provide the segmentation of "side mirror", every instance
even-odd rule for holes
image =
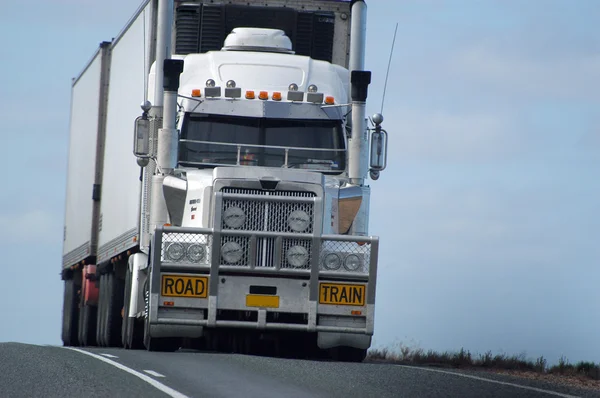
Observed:
[[[150,122],[145,115],[137,118],[135,122],[134,141],[134,155],[139,158],[150,158]]]
[[[375,124],[375,128],[371,135],[371,142],[370,165],[371,176],[377,176],[373,179],[379,178],[379,172],[385,169],[387,165],[387,150],[388,136],[386,131],[381,128],[381,124],[383,121],[383,117],[380,113],[373,116],[373,121]]]

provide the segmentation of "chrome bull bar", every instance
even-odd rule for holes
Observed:
[[[323,235],[227,230],[220,230],[216,235],[214,229],[177,227],[158,227],[153,236],[152,248],[159,248],[152,251],[151,258],[149,287],[150,291],[148,313],[152,333],[152,325],[178,327],[211,327],[250,328],[264,330],[291,330],[311,332],[328,332],[362,334],[372,335],[374,327],[374,308],[376,287],[378,251],[379,241],[378,237],[371,237],[340,235]],[[258,311],[258,319],[254,321],[217,320],[217,311],[220,310],[218,299],[220,286],[219,281],[223,274],[232,275],[244,275],[295,278],[308,281],[307,321],[305,324],[270,322],[266,320],[268,308],[249,308],[248,310]],[[201,275],[209,278],[207,299],[202,300],[202,307],[195,318],[164,317],[159,315],[159,308],[164,308],[161,302],[161,275],[165,272]],[[337,306],[325,306],[319,303],[319,283],[324,281],[357,282],[366,285],[365,304],[366,310],[364,326],[359,327],[339,325],[333,326],[319,324],[318,315],[335,316],[337,311],[328,310]],[[245,239],[248,243],[246,250],[250,253],[256,252],[258,244],[266,239],[273,239],[276,254],[272,263],[260,265],[250,260],[252,256],[246,254],[245,260],[230,265],[224,261],[221,251],[222,242],[229,239]],[[296,268],[283,266],[281,259],[286,257],[286,240],[311,242],[307,266]],[[331,253],[360,254],[363,259],[363,267],[355,271],[347,271],[343,266],[335,270],[328,270],[323,265],[325,255]],[[176,262],[168,256],[166,251],[169,245],[174,243],[189,245],[196,244],[205,246],[204,261],[192,262],[188,257]]]

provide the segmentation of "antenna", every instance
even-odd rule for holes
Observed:
[[[143,96],[142,101],[146,101],[148,97],[148,78],[149,71],[147,66],[148,60],[147,54],[146,31],[147,33],[146,26],[146,11],[145,7],[142,15],[143,23],[143,39],[144,73],[143,71],[144,81]]]
[[[387,86],[390,69],[393,54],[395,45],[397,31],[398,29],[398,23],[396,23],[396,25],[391,49],[390,54],[387,70],[384,86],[384,88],[381,107],[381,112],[379,113],[383,114],[384,105]]]

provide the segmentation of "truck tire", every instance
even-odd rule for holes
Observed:
[[[79,313],[78,308],[78,287],[73,279],[67,279],[64,284],[63,311],[62,336],[63,346],[76,346],[78,342],[78,317]]]
[[[332,348],[330,352],[333,359],[337,361],[346,362],[362,362],[366,357],[368,349],[361,349],[352,347],[342,346],[338,347]]]
[[[147,318],[144,327],[144,344],[145,348],[149,351],[164,352],[172,352],[177,351],[181,347],[182,343],[182,338],[154,338],[149,335],[149,321]]]
[[[79,342],[81,346],[89,346],[96,345],[96,333],[97,311],[97,307],[87,304],[81,306],[79,313]]]
[[[125,281],[124,305],[123,306],[123,318],[121,334],[121,343],[124,349],[129,349],[128,337],[128,333],[131,326],[130,325],[128,313],[129,313],[129,305],[131,297],[131,274],[128,265],[127,267]]]
[[[107,347],[117,347],[121,346],[121,328],[122,320],[121,311],[123,308],[123,295],[124,281],[120,279],[112,272],[106,275],[106,303],[105,301],[106,310],[104,330],[104,339]]]
[[[168,352],[172,352],[176,351],[181,347],[183,340],[180,338],[161,338],[151,337],[149,331],[149,286],[148,286],[151,275],[147,280],[144,286],[144,296],[146,311],[146,315],[144,323],[143,343],[147,351]]]
[[[105,323],[106,307],[105,303],[106,301],[106,292],[105,292],[107,284],[106,281],[106,274],[101,274],[99,278],[99,291],[98,306],[97,317],[96,338],[97,344],[100,348],[105,346],[104,333],[105,328],[104,327]]]
[[[96,345],[96,324],[98,317],[98,309],[95,305],[85,304],[81,310],[80,315],[83,319],[82,325],[83,329],[81,333],[82,346],[92,346]]]
[[[144,348],[143,339],[143,325],[137,319],[128,317],[131,297],[132,274],[128,267],[127,267],[125,283],[124,306],[121,336],[122,334],[122,344],[125,349],[139,349]]]

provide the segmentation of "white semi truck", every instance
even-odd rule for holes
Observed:
[[[184,346],[248,353],[270,352],[275,355],[312,356],[327,354],[339,360],[361,361],[370,347],[374,324],[378,239],[368,234],[369,196],[368,177],[376,180],[386,164],[387,133],[380,127],[384,117],[376,113],[369,121],[364,112],[371,75],[365,69],[366,3],[361,0],[265,0],[255,5],[243,0],[146,0],[115,40],[104,42],[81,74],[73,80],[62,274],[64,289],[62,340],[65,345],[95,345],[172,351]]]

